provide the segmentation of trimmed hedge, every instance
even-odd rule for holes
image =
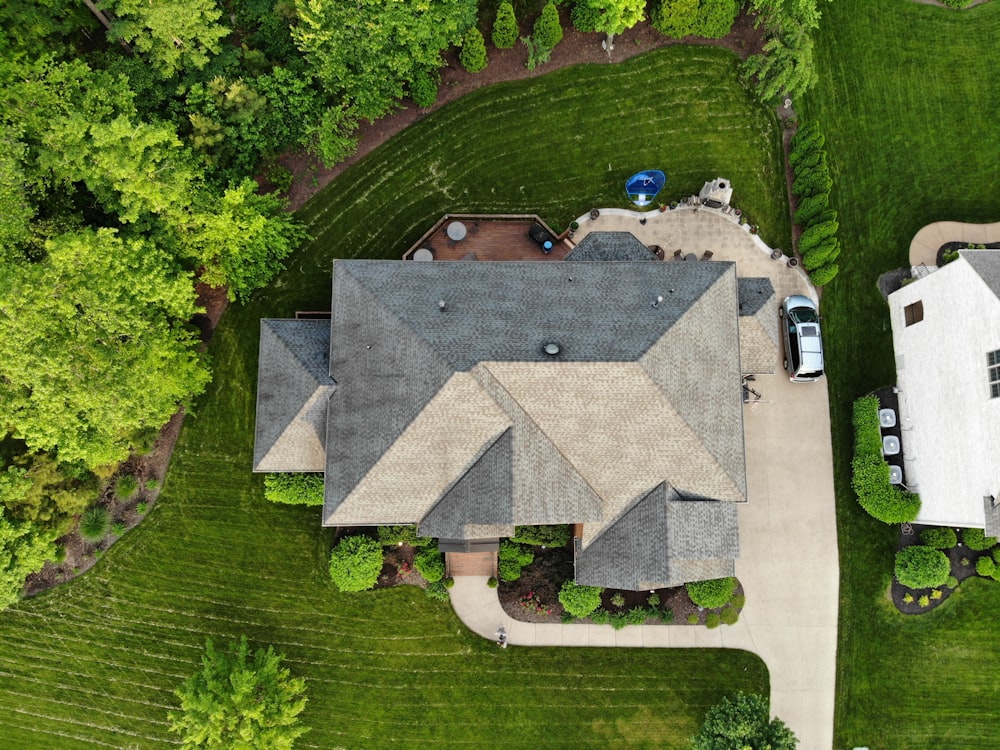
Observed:
[[[440,581],[444,578],[445,572],[445,564],[443,555],[436,546],[423,547],[414,557],[414,567],[428,583],[435,583]]]
[[[947,581],[950,574],[950,562],[947,556],[941,551],[920,545],[912,545],[901,550],[896,554],[895,569],[895,574],[898,581],[903,585],[909,588],[916,589],[933,588],[942,585]]]
[[[975,528],[968,528],[962,531],[962,542],[973,551],[984,551],[989,549],[996,545],[998,541],[997,537],[987,537],[983,529]]]
[[[733,577],[722,578],[693,582],[685,584],[687,592],[692,602],[696,605],[712,609],[722,607],[729,603],[738,585],[737,579]]]
[[[839,272],[839,265],[835,263],[828,263],[813,271],[810,275],[810,281],[817,287],[821,287],[827,284],[835,278]]]
[[[492,40],[495,47],[499,49],[510,49],[516,44],[519,34],[519,30],[513,6],[509,0],[503,0],[498,7],[497,14],[492,31]]]
[[[343,538],[332,550],[330,559],[329,570],[331,578],[341,592],[359,592],[373,588],[377,581],[383,565],[383,549],[377,540],[367,536],[358,535]]]
[[[912,522],[919,512],[920,504],[918,496],[889,483],[889,467],[882,454],[881,432],[878,418],[879,402],[875,396],[864,396],[855,401],[853,407],[853,422],[855,430],[855,448],[852,463],[852,486],[862,507],[875,518],[886,523],[899,523]]]
[[[983,556],[976,561],[976,573],[981,576],[986,577],[993,577],[997,570],[996,564],[991,557]]]
[[[536,45],[545,50],[553,50],[563,38],[564,34],[556,5],[551,0],[544,7],[540,16],[534,25],[532,38]]]
[[[947,527],[935,527],[926,529],[920,533],[920,540],[923,545],[937,549],[947,549],[956,546],[957,542],[957,536],[953,528]]]
[[[587,617],[600,607],[601,599],[604,589],[599,587],[584,586],[577,583],[573,580],[566,580],[559,591],[559,600],[565,611],[574,617],[581,618]]]
[[[510,582],[515,581],[520,578],[522,568],[535,560],[532,550],[506,539],[499,544],[498,561],[499,575],[502,580]]]
[[[324,475],[320,473],[273,473],[265,475],[264,486],[264,493],[267,500],[274,503],[294,505],[321,506],[324,500]]]

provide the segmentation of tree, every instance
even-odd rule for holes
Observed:
[[[807,271],[812,271],[834,261],[838,258],[841,251],[841,247],[839,241],[836,237],[829,237],[807,251],[804,255],[802,265]]]
[[[246,637],[242,636],[239,642],[231,642],[227,650],[217,652],[211,639],[207,640],[200,671],[188,679],[175,693],[180,700],[180,711],[169,712],[170,731],[180,735],[182,750],[292,750],[297,738],[309,731],[299,723],[298,717],[306,705],[305,681],[301,678],[292,677],[290,671],[282,666],[284,656],[274,652],[272,647],[258,649],[251,653]]]
[[[613,49],[613,38],[642,21],[644,16],[646,0],[577,0],[572,10],[571,15],[574,26],[580,31],[605,33],[606,37],[605,46],[609,55]]]
[[[783,94],[794,99],[804,93],[819,80],[814,67],[814,48],[810,29],[800,24],[792,23],[786,28],[778,31],[765,42],[763,55],[752,55],[743,63],[742,73],[745,80],[753,81],[757,96],[764,102],[775,101]]]
[[[559,600],[566,612],[575,617],[582,618],[589,616],[601,605],[601,599],[604,589],[599,587],[585,586],[578,584],[573,580],[566,580],[559,591]]]
[[[544,6],[541,14],[534,25],[533,34],[533,40],[538,47],[547,51],[553,50],[563,38],[563,30],[560,22],[558,10],[555,4],[550,1]]]
[[[47,257],[38,263],[10,264],[0,275],[0,400],[3,423],[35,450],[55,450],[63,461],[80,461],[88,467],[104,466],[125,459],[138,433],[164,424],[182,403],[205,388],[210,376],[196,348],[197,339],[185,326],[195,312],[193,281],[162,249],[143,239],[123,239],[112,229],[64,233],[45,243]]]
[[[770,719],[767,699],[762,696],[740,692],[709,709],[699,733],[693,740],[692,750],[796,750],[798,743],[794,733],[778,718]]]
[[[508,49],[513,47],[518,38],[519,30],[513,6],[508,0],[503,0],[499,5],[492,32],[493,45],[499,49]]]
[[[208,63],[211,54],[219,53],[222,39],[231,32],[218,23],[222,13],[215,0],[167,0],[163,2],[151,2],[147,0],[113,0],[111,7],[116,17],[109,32],[110,37],[131,43],[136,50],[148,54],[153,64],[163,77],[168,78],[185,68],[201,69]]]
[[[839,227],[838,221],[830,221],[823,223],[815,223],[808,227],[802,234],[799,239],[798,246],[800,251],[804,254],[813,249],[818,247],[831,238],[835,238]]]
[[[318,506],[322,505],[324,501],[324,479],[323,474],[315,473],[274,473],[265,475],[264,490],[265,498],[271,502],[282,504]]]
[[[358,535],[343,538],[332,550],[329,567],[331,578],[341,592],[358,592],[373,588],[376,583],[383,564],[383,551],[379,542],[369,536]]]
[[[343,104],[352,118],[374,120],[387,113],[421,72],[441,67],[441,50],[460,43],[467,29],[475,23],[477,8],[476,0],[440,0],[418,4],[364,0],[350,3],[328,2],[324,0],[294,0],[299,23],[291,30],[296,44],[313,67],[316,75],[329,95]]]
[[[11,518],[9,513],[0,505],[0,610],[5,609],[19,599],[27,576],[41,569],[46,561],[54,557],[55,551],[52,534],[44,531],[31,522]]]
[[[692,33],[707,38],[720,38],[728,34],[732,27],[738,14],[740,4],[738,0],[701,0]]]
[[[829,202],[829,193],[818,193],[805,197],[800,200],[794,215],[794,219],[796,223],[802,226],[807,226],[817,217],[826,210]]]
[[[660,0],[654,2],[651,9],[651,24],[656,30],[665,35],[676,38],[681,38],[694,33],[698,18],[698,9],[700,0]]]
[[[306,236],[304,228],[293,215],[283,210],[283,203],[274,196],[257,194],[257,183],[247,177],[239,185],[227,189],[220,198],[205,192],[201,193],[195,206],[189,212],[178,217],[181,230],[179,238],[185,247],[185,254],[203,264],[201,279],[212,286],[228,286],[229,300],[244,300],[251,292],[268,284],[284,267],[283,261]]]
[[[488,61],[487,52],[483,35],[474,25],[467,31],[463,41],[459,59],[463,67],[470,73],[478,73],[487,67]]]
[[[897,553],[895,563],[895,576],[902,585],[913,589],[930,588],[944,584],[947,580],[950,573],[950,562],[947,556],[942,552],[933,548],[920,545],[912,545],[902,549]]]
[[[720,608],[730,601],[737,587],[738,581],[733,576],[724,578],[711,579],[684,584],[691,600],[695,605],[707,608]]]

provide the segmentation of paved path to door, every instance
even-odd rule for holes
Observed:
[[[800,750],[830,750],[833,742],[839,576],[828,401],[825,383],[792,384],[781,373],[780,346],[775,376],[758,376],[754,386],[764,398],[744,408],[749,501],[738,508],[741,553],[735,568],[748,597],[739,623],[714,629],[677,625],[632,626],[618,631],[607,625],[523,623],[506,616],[485,577],[459,577],[451,591],[452,604],[461,620],[475,632],[489,639],[503,623],[513,646],[720,647],[748,650],[760,656],[770,670],[771,710],[791,727],[798,737]],[[581,220],[576,240],[592,230],[629,230],[646,244],[661,244],[669,258],[677,247],[699,255],[707,249],[714,253],[712,261],[665,261],[692,262],[736,261],[739,276],[769,276],[779,299],[792,293],[813,294],[801,270],[787,267],[785,260],[772,260],[760,241],[717,212],[705,208],[648,213],[602,210],[599,220]]]

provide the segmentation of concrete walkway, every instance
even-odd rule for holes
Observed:
[[[747,593],[746,605],[738,624],[714,629],[681,625],[632,626],[616,631],[609,625],[523,623],[506,616],[485,577],[457,577],[450,596],[456,613],[472,631],[491,639],[503,623],[512,646],[715,647],[743,649],[760,655],[770,671],[771,710],[791,727],[798,737],[800,750],[831,750],[833,739],[839,574],[827,390],[824,383],[793,384],[782,374],[780,346],[775,376],[758,376],[754,388],[762,393],[763,400],[744,406],[749,501],[738,508],[741,554],[735,570]],[[699,254],[711,249],[714,260],[737,261],[739,276],[769,276],[779,299],[794,293],[815,296],[803,273],[782,260],[771,260],[769,248],[721,213],[704,208],[644,213],[604,209],[597,220],[581,217],[577,241],[589,231],[629,230],[645,243],[662,245],[670,258],[675,248]]]
[[[984,244],[1000,242],[1000,222],[988,224],[979,224],[944,221],[930,224],[920,229],[911,242],[909,250],[909,261],[911,266],[918,266],[922,265],[936,267],[937,263],[937,252],[942,245],[949,242],[961,242],[971,244]]]

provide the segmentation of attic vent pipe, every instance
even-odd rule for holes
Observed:
[[[552,356],[557,356],[560,352],[560,346],[556,343],[548,343],[544,345],[544,351],[547,355]]]
[[[438,303],[439,310],[443,312],[446,310],[446,302],[444,299],[440,299]]]

